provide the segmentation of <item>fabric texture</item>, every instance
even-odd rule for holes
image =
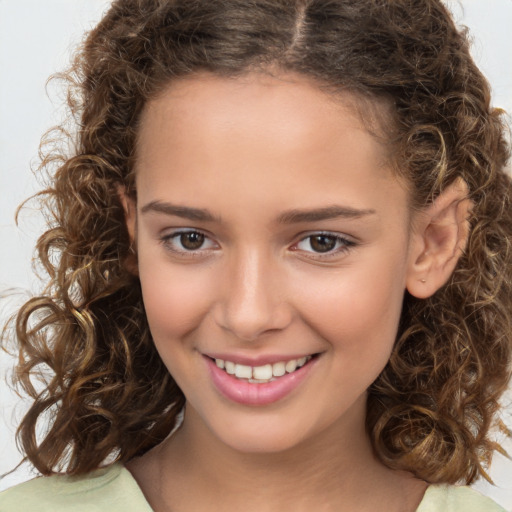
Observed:
[[[97,470],[84,477],[53,476],[37,478],[26,482],[0,493],[0,512],[153,512],[143,494],[130,472],[121,465],[116,464],[108,468]]]
[[[134,478],[128,470],[118,463],[108,468],[97,470],[86,476],[80,477],[58,476],[36,478],[0,493],[0,512],[153,512]],[[489,498],[468,487],[444,485],[433,485],[428,488],[422,501],[416,512],[507,512]]]

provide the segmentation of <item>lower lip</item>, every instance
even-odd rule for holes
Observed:
[[[267,405],[278,401],[284,398],[293,392],[305,379],[317,361],[316,357],[307,362],[305,365],[293,372],[277,378],[273,381],[266,383],[251,383],[247,381],[240,380],[217,367],[216,363],[211,359],[205,356],[212,381],[217,390],[225,397],[234,402],[246,405],[259,406]]]

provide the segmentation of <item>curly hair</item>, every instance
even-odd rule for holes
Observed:
[[[115,0],[97,27],[89,33],[68,74],[70,85],[69,103],[79,122],[73,156],[55,150],[42,161],[42,170],[58,164],[43,199],[51,223],[37,243],[38,258],[50,276],[45,293],[26,302],[14,320],[21,355],[16,380],[35,400],[18,429],[18,439],[27,457],[42,475],[60,471],[80,475],[114,459],[125,462],[157,445],[174,429],[185,398],[156,352],[147,323],[138,279],[130,270],[130,243],[118,192],[120,184],[136,197],[133,172],[138,124],[144,105],[175,80],[202,71],[233,78],[252,71],[284,70],[305,76],[333,91],[350,91],[364,103],[389,104],[393,127],[387,135],[395,169],[410,185],[413,208],[423,208],[459,177],[467,183],[472,202],[471,231],[466,250],[449,282],[427,301],[405,295],[399,331],[391,359],[368,393],[367,428],[376,454],[388,467],[407,470],[429,482],[471,481],[483,474],[495,446],[488,435],[499,410],[499,399],[509,380],[512,345],[512,228],[511,181],[504,170],[509,154],[500,110],[490,108],[489,86],[470,56],[466,34],[456,28],[447,9],[437,0]],[[50,423],[42,438],[36,435],[38,420],[49,415]],[[33,377],[50,370],[42,389],[33,384]]]

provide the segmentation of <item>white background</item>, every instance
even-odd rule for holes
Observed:
[[[39,284],[33,276],[31,261],[34,242],[43,226],[36,211],[27,210],[22,213],[19,227],[14,226],[14,212],[19,203],[39,188],[30,170],[32,164],[37,164],[37,150],[41,134],[60,120],[63,114],[62,104],[64,95],[61,88],[45,87],[48,76],[67,67],[70,54],[85,32],[91,28],[109,4],[109,0],[0,0],[0,293],[15,289],[19,292],[9,299],[0,302],[0,326],[26,295],[38,289]],[[447,0],[458,21],[470,27],[473,38],[473,54],[493,86],[493,103],[512,113],[512,0]],[[5,382],[12,359],[0,352],[0,473],[13,469],[19,458],[14,441],[15,420],[22,414],[25,404],[9,390]],[[496,488],[480,482],[475,486],[512,511],[512,462],[497,454],[491,472]],[[0,481],[0,490],[31,477],[30,471],[25,467]],[[505,419],[512,426],[510,406]],[[512,442],[508,441],[505,446],[512,454]]]

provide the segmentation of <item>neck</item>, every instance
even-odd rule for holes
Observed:
[[[236,450],[219,440],[192,410],[187,410],[182,427],[171,437],[145,457],[146,467],[138,472],[136,467],[130,468],[141,485],[155,511],[213,511],[212,504],[219,504],[218,510],[228,511],[235,510],[268,512],[292,509],[296,511],[366,510],[379,509],[383,499],[388,499],[389,491],[402,479],[412,480],[410,476],[389,470],[375,458],[364,427],[364,411],[355,410],[353,414],[344,418],[344,423],[332,425],[316,437],[285,451],[266,453],[249,453]],[[145,485],[143,473],[149,481]],[[369,507],[362,508],[361,503],[366,503]],[[364,408],[364,403],[356,405]],[[379,493],[379,485],[384,492]],[[403,492],[402,482],[399,489]],[[409,507],[403,510],[415,510]]]

